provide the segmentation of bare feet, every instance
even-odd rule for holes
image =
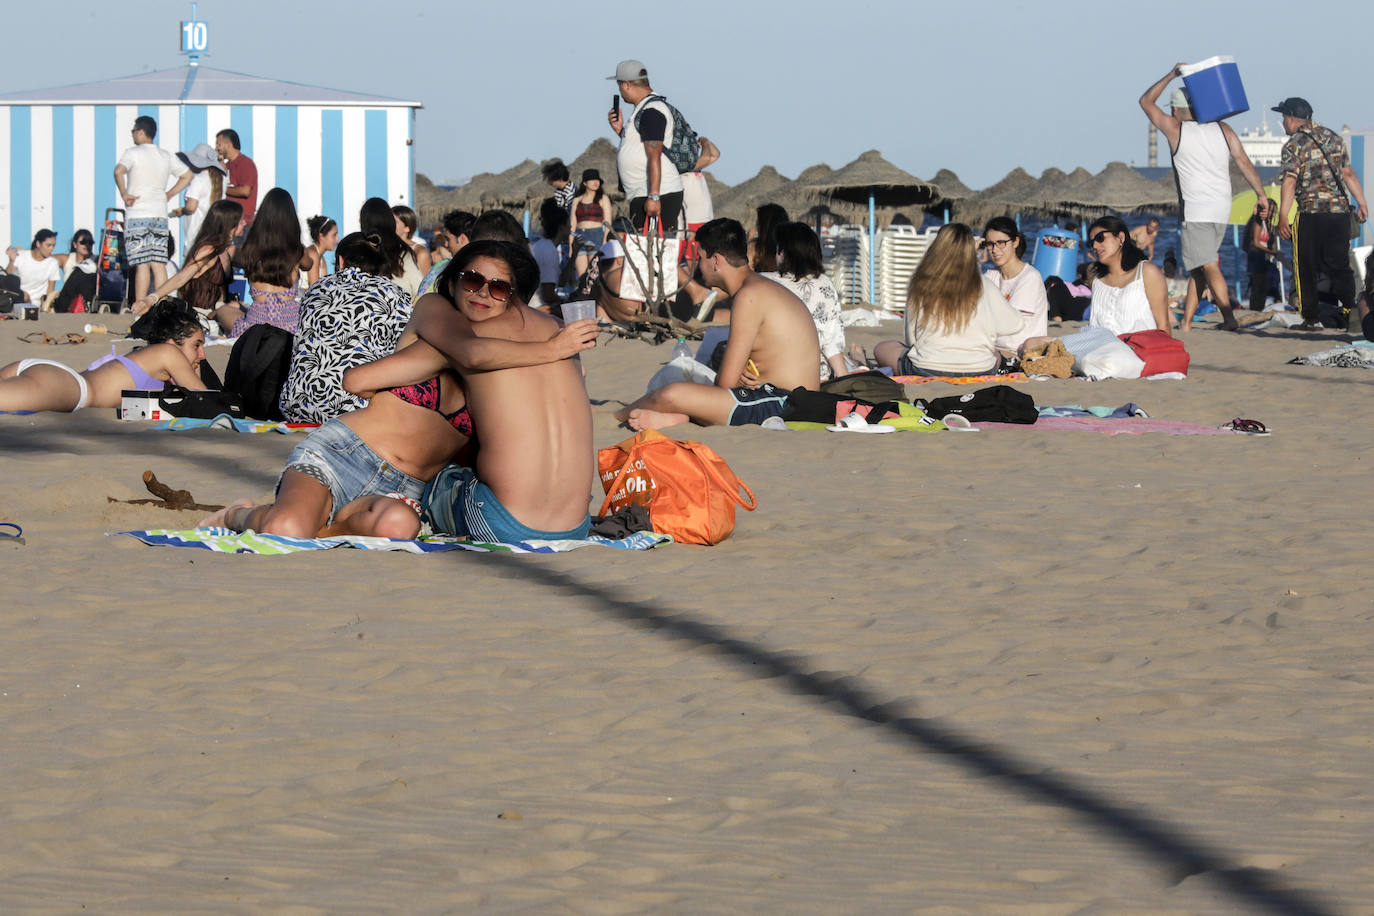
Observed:
[[[643,408],[632,409],[623,422],[632,429],[639,431],[647,429],[660,429],[689,422],[689,416],[684,413],[672,413],[656,411]]]
[[[215,512],[199,521],[196,526],[197,528],[216,527],[233,527],[228,524],[229,514],[237,509],[253,507],[254,503],[250,499],[242,498]]]
[[[856,343],[850,345],[846,354],[851,361],[861,366],[868,367],[870,366],[867,353],[863,347]]]

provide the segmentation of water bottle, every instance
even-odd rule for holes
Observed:
[[[680,357],[685,356],[689,358],[694,358],[693,350],[688,346],[685,337],[678,337],[670,358],[674,360]]]

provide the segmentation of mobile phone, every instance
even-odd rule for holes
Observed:
[[[621,98],[618,94],[614,94],[612,104],[612,111],[618,114],[619,113]]]

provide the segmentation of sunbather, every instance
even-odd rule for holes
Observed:
[[[147,333],[148,346],[136,349],[124,357],[112,353],[98,359],[80,371],[58,361],[42,358],[29,358],[0,368],[0,410],[71,412],[86,407],[119,407],[124,389],[160,390],[169,382],[193,390],[205,390],[198,368],[204,359],[204,334],[193,310],[180,300],[166,299],[153,307]]]

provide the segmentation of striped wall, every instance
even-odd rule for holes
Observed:
[[[107,208],[121,205],[111,176],[120,153],[132,144],[130,132],[134,118],[146,114],[158,120],[157,144],[170,152],[189,150],[201,141],[212,144],[219,129],[234,128],[239,134],[244,152],[256,162],[259,175],[259,200],[270,187],[281,186],[293,195],[302,221],[319,212],[336,219],[343,234],[356,229],[358,211],[364,199],[374,196],[413,206],[412,109],[406,105],[375,108],[278,105],[34,105],[0,105],[0,249],[10,244],[27,249],[36,230],[49,227],[58,233],[58,251],[67,251],[73,231],[86,227],[98,236]],[[179,253],[187,240],[178,239]]]
[[[1374,147],[1374,131],[1367,133],[1353,133],[1350,139],[1351,166],[1364,192],[1366,203],[1374,208],[1374,200],[1370,197],[1374,191],[1370,187],[1370,180],[1374,173]],[[1374,243],[1374,233],[1371,229],[1370,222],[1366,222],[1361,238],[1355,244],[1366,245]]]

